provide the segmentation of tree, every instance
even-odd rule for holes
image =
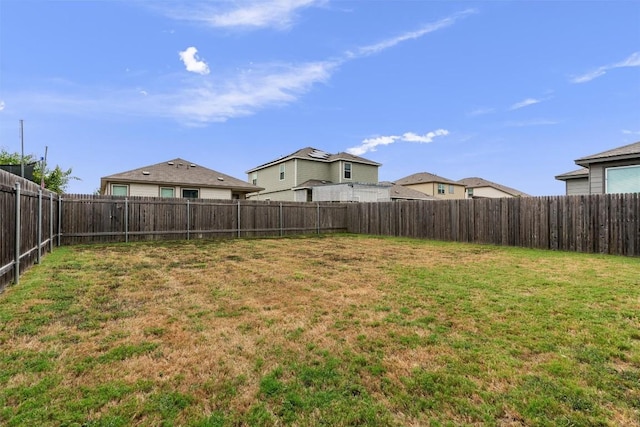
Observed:
[[[58,164],[52,169],[46,168],[42,171],[42,162],[39,162],[34,155],[29,154],[24,157],[24,164],[35,163],[33,182],[40,184],[44,173],[44,187],[49,190],[60,194],[64,193],[71,179],[72,181],[80,179],[72,176],[72,169],[63,170]],[[21,153],[10,153],[4,149],[0,149],[0,164],[7,165],[21,165]]]

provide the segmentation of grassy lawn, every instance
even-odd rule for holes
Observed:
[[[331,425],[493,425],[640,426],[640,259],[400,239],[339,235],[334,236],[252,240],[169,242],[64,247],[55,250],[23,276],[20,284],[0,293],[0,426],[82,425],[91,426],[162,425],[222,426]]]

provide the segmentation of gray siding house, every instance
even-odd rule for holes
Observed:
[[[220,199],[245,199],[247,194],[261,190],[262,188],[233,177],[179,158],[111,175],[101,178],[100,194],[107,195],[181,198]]]
[[[592,155],[579,158],[574,162],[583,168],[558,175],[554,178],[566,182],[566,195],[589,194],[624,193],[640,192],[640,142],[634,143]]]
[[[248,196],[252,199],[261,200],[288,201],[313,201],[313,187],[319,185],[348,183],[353,184],[377,184],[379,163],[346,153],[330,154],[311,147],[306,147],[291,154],[253,168],[247,171],[249,183],[260,186],[264,189]]]

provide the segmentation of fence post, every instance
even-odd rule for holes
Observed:
[[[190,240],[190,202],[188,198],[186,201],[186,226],[187,230],[186,234],[187,240]]]
[[[53,193],[50,193],[49,214],[49,251],[52,252],[53,250]]]
[[[128,198],[125,198],[125,242],[128,242],[128,219]]]
[[[38,211],[37,234],[37,249],[36,264],[40,264],[41,260],[41,256],[42,234],[42,190],[41,187],[38,191]]]
[[[279,205],[279,220],[280,232],[280,236],[283,236],[283,206],[281,202]]]
[[[62,223],[62,198],[59,194],[58,199],[58,223],[57,244],[59,248],[61,245],[61,239],[62,231],[61,227]]]
[[[318,201],[317,203],[317,215],[316,219],[317,223],[317,234],[320,234],[320,205]]]
[[[20,222],[21,217],[20,200],[21,195],[20,188],[20,183],[16,181],[15,186],[16,191],[15,212],[15,242],[14,265],[14,283],[19,285],[20,267],[20,241],[21,237],[20,234],[21,226]]]
[[[241,219],[240,208],[240,202],[238,199],[237,206],[237,237],[239,238],[241,234],[241,228],[240,223]]]

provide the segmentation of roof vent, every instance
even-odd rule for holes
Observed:
[[[196,165],[192,163],[191,162],[190,167],[196,167]]]
[[[216,178],[220,181],[224,181],[224,178],[219,176],[219,177]]]
[[[145,175],[150,175],[150,172],[148,171],[142,171],[142,174]]]
[[[166,163],[169,165],[174,165],[174,162],[172,161],[170,161]]]
[[[317,159],[329,159],[327,158],[331,155],[330,154],[320,150],[314,149],[308,154],[310,158],[311,157]]]

